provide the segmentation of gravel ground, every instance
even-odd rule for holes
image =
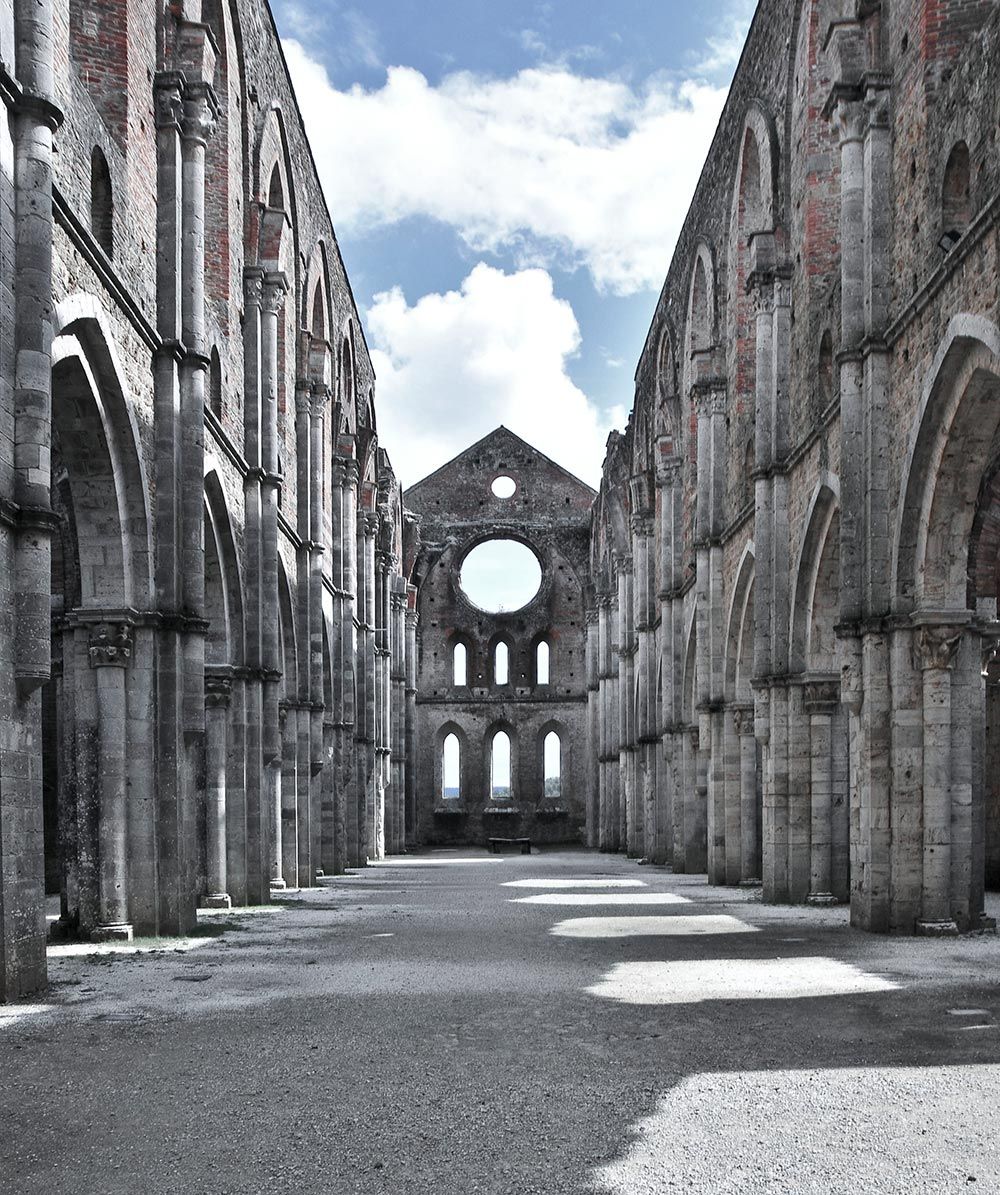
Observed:
[[[0,1192],[7,1193],[343,1193],[646,1195],[655,1192],[1000,1192],[1000,941],[993,936],[944,941],[886,940],[851,931],[845,910],[764,907],[754,896],[608,856],[569,851],[498,859],[473,851],[441,851],[388,862],[258,910],[203,915],[199,935],[183,943],[145,942],[136,951],[65,945],[51,950],[51,990],[37,1003],[0,1006]]]

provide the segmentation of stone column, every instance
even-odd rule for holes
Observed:
[[[278,591],[278,497],[281,480],[278,470],[278,320],[287,294],[287,282],[283,273],[270,272],[263,275],[260,317],[260,418],[261,471],[259,476],[261,509],[260,530],[260,586],[262,750],[268,800],[272,814],[272,888],[282,888],[286,879],[283,859],[287,857],[287,843],[282,843],[282,804],[286,798],[282,793],[282,738],[278,708],[281,679],[280,622]]]
[[[833,879],[833,811],[834,789],[833,756],[833,728],[840,702],[840,682],[829,680],[806,681],[803,689],[804,709],[809,718],[809,737],[811,766],[810,785],[810,883],[808,903],[821,905],[837,903]]]
[[[244,270],[244,453],[250,467],[244,479],[245,540],[245,650],[246,668],[244,680],[245,722],[246,848],[246,901],[249,905],[266,903],[270,882],[275,876],[271,837],[274,818],[270,774],[264,765],[263,717],[263,670],[262,475],[260,341],[264,270],[252,265]]]
[[[310,781],[314,831],[312,852],[314,869],[320,874],[335,872],[336,849],[335,844],[336,825],[332,777],[328,774],[332,760],[332,740],[324,729],[326,692],[323,643],[324,614],[323,607],[324,519],[323,500],[325,457],[325,412],[330,400],[330,388],[325,384],[313,383],[310,410],[310,537],[308,567],[310,621]]]
[[[345,830],[345,853],[347,867],[362,864],[360,806],[364,791],[358,787],[361,778],[359,737],[364,733],[359,721],[359,686],[364,680],[357,673],[361,637],[359,631],[359,576],[357,564],[358,530],[358,492],[359,478],[353,438],[341,437],[340,453],[343,470],[341,530],[342,560],[341,586],[342,616],[339,624],[341,636],[340,700],[342,712],[342,777]]]
[[[589,608],[586,612],[586,659],[588,716],[587,767],[586,811],[586,845],[593,850],[599,846],[600,808],[600,747],[599,644],[598,615],[596,610]]]
[[[761,883],[761,874],[759,840],[760,834],[757,775],[757,747],[754,735],[754,709],[752,704],[742,704],[733,707],[734,728],[739,742],[740,836],[741,856],[739,880],[741,884],[754,885]]]
[[[125,625],[100,624],[89,641],[89,659],[96,676],[98,733],[97,782],[99,801],[98,843],[99,847],[99,922],[90,933],[94,941],[132,940],[133,931],[129,916],[127,865],[128,830],[126,772],[127,726],[126,691],[126,671],[132,652],[132,629]]]
[[[50,677],[51,536],[58,525],[50,506],[51,441],[52,235],[53,136],[63,118],[54,102],[52,6],[18,2],[14,6],[14,45],[6,47],[22,89],[14,105],[12,125],[14,164],[14,263],[8,275],[13,284],[14,362],[13,393],[13,426],[4,430],[13,443],[13,499],[18,509],[14,543],[13,671],[19,698],[28,698]],[[8,939],[6,919],[0,918],[0,1001],[10,974],[12,995],[25,983],[26,992],[44,982],[45,964],[42,921],[32,949]],[[25,858],[8,888],[7,868],[0,860],[0,916],[4,911],[4,893],[9,890],[12,902],[7,917],[24,897]],[[16,817],[28,815],[37,794],[30,793],[23,809],[14,814],[13,783],[6,782],[2,807]],[[12,961],[9,968],[2,946],[9,941]],[[39,857],[35,872],[40,877],[44,861]],[[24,978],[14,975],[14,956]],[[38,906],[45,904],[39,888]],[[31,849],[26,840],[20,850]]]
[[[618,575],[618,645],[617,700],[619,717],[618,744],[620,804],[619,811],[619,840],[630,856],[635,857],[640,853],[637,826],[635,762],[635,658],[636,646],[633,616],[633,558],[627,557],[619,562]]]
[[[720,717],[724,727],[724,773],[725,861],[725,884],[738,885],[742,878],[742,788],[740,742],[737,710],[731,706],[721,712]]]
[[[363,675],[364,708],[359,708],[359,719],[363,717],[362,741],[363,745],[363,777],[361,819],[364,828],[361,837],[361,861],[366,862],[376,855],[376,791],[378,780],[376,754],[376,648],[375,640],[376,604],[375,544],[379,520],[377,512],[369,506],[366,510],[361,524],[362,540],[359,546],[362,559],[360,592],[364,594],[363,619],[361,626],[359,667]]]
[[[407,841],[412,842],[416,841],[418,827],[417,810],[416,706],[417,688],[417,631],[418,617],[416,605],[417,591],[415,586],[407,584],[406,593],[405,627],[406,719],[405,742],[406,766],[406,827]]]
[[[232,682],[228,675],[206,674],[205,681],[206,723],[205,753],[207,893],[202,902],[205,908],[230,908],[232,903],[228,890],[227,865],[227,787],[228,721]]]
[[[926,624],[919,627],[915,645],[923,683],[923,875],[921,911],[916,927],[918,933],[934,936],[956,934],[958,929],[952,910],[951,872],[952,868],[952,805],[950,788],[952,775],[952,669],[963,632],[961,624]]]

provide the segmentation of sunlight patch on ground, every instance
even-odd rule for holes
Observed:
[[[599,981],[586,989],[590,994],[622,1003],[641,1005],[692,1003],[714,1000],[776,1000],[857,994],[897,990],[898,984],[840,961],[818,957],[749,960],[736,958],[669,962],[619,962]]]
[[[470,865],[503,863],[507,861],[503,856],[484,856],[472,858],[434,857],[409,859],[397,858],[369,862],[368,868],[407,867],[417,868],[424,867],[436,867],[444,865]]]
[[[638,906],[684,904],[691,903],[687,898],[671,893],[642,892],[634,893],[582,893],[549,892],[525,897],[513,898],[510,903],[565,906],[584,905],[631,905]]]
[[[1000,1065],[810,1068],[695,1073],[685,1077],[659,1097],[651,1114],[633,1124],[615,1159],[596,1170],[588,1190],[605,1195],[645,1195],[669,1191],[710,1191],[715,1195],[743,1195],[747,1192],[878,1192],[891,1195],[1000,1188],[1000,1156],[993,1147],[995,1109],[1000,1099]]]
[[[735,918],[724,915],[670,915],[666,916],[589,917],[564,920],[550,929],[550,934],[567,938],[612,939],[643,936],[688,936],[751,933],[759,932],[757,928]]]
[[[514,887],[555,889],[564,888],[623,888],[646,887],[645,881],[635,879],[620,878],[596,879],[542,878],[540,879],[523,879],[504,882],[503,886]]]
[[[4,1005],[0,1004],[0,1031],[27,1020],[34,1016],[53,1011],[53,1006],[46,1004],[22,1004]]]
[[[186,953],[207,946],[212,939],[206,938],[155,939],[136,940],[131,942],[73,942],[49,944],[47,948],[47,954],[50,959],[54,958],[87,957],[97,955],[124,955],[147,954],[156,952],[171,953]]]

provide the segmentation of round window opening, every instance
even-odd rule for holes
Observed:
[[[528,604],[538,592],[541,582],[541,567],[533,551],[520,542],[510,539],[492,539],[478,545],[467,555],[461,566],[460,585],[467,598],[478,608],[490,613],[514,612]]]
[[[513,496],[517,488],[514,480],[510,476],[502,475],[496,478],[492,483],[491,490],[495,497],[502,499],[508,499]]]

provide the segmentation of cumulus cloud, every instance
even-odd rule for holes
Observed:
[[[464,280],[459,290],[425,295],[411,305],[399,288],[377,295],[368,316],[377,375],[380,437],[405,485],[415,483],[501,423],[592,485],[598,481],[607,435],[625,416],[621,409],[599,414],[567,374],[567,361],[578,349],[581,334],[570,304],[554,295],[551,276],[539,267],[507,273],[480,262]]]
[[[577,76],[566,65],[538,66],[501,79],[464,72],[449,73],[435,87],[416,68],[389,67],[383,87],[336,89],[323,67],[299,41],[287,40],[285,50],[334,218],[341,229],[363,233],[419,215],[448,224],[474,252],[513,252],[518,265],[588,269],[598,288],[621,295],[659,288],[725,98],[726,87],[691,79],[680,82],[659,76],[635,90],[623,81]]]

